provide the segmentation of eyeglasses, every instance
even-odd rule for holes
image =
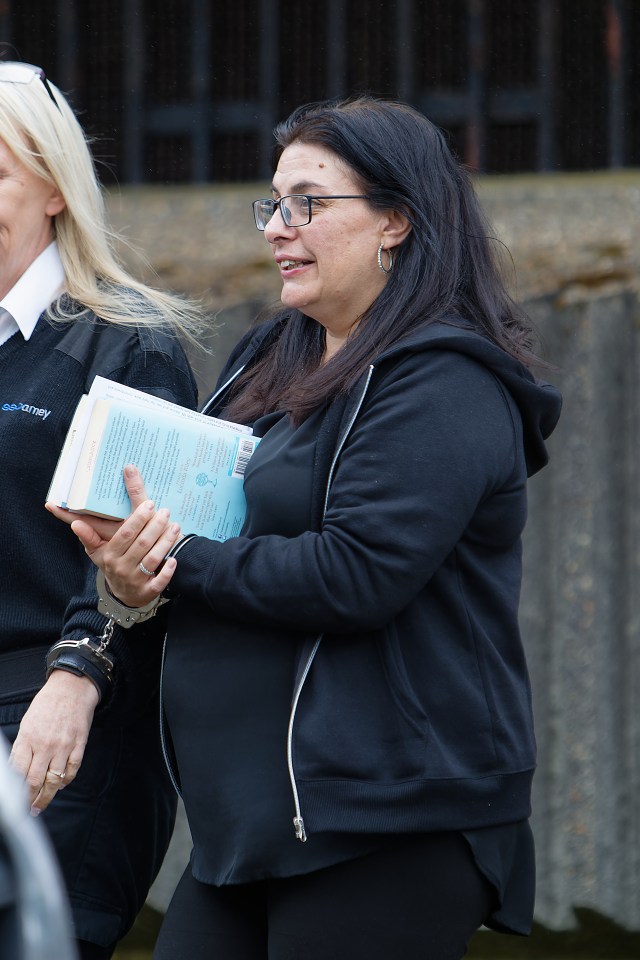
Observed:
[[[0,61],[0,81],[27,84],[31,83],[35,77],[41,80],[49,96],[60,112],[60,107],[53,93],[42,68],[25,62],[5,61]]]
[[[364,195],[326,195],[322,196],[308,195],[288,195],[277,200],[269,199],[260,199],[253,202],[253,209],[256,227],[263,232],[279,207],[285,226],[294,227],[307,225],[311,221],[312,215],[312,204],[316,201],[342,199],[370,199]]]

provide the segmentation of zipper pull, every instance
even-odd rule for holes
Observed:
[[[307,838],[304,826],[304,822],[302,817],[294,817],[293,820],[295,830],[296,838],[302,842],[306,842]]]

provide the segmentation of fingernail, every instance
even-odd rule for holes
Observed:
[[[36,817],[40,816],[41,810],[38,808],[32,807],[30,810],[31,816]]]
[[[155,506],[154,502],[150,500],[149,500],[145,502],[144,507],[148,512],[152,512],[154,510]]]
[[[179,524],[175,522],[171,524],[170,529],[170,534],[174,536],[178,535],[180,531],[180,527]]]
[[[135,475],[135,471],[136,473],[135,467],[132,465],[126,465],[124,468],[124,472],[125,476],[129,478],[133,478]]]

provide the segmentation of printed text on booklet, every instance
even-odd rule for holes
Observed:
[[[123,467],[132,462],[139,468],[144,479],[147,494],[158,506],[167,508],[184,533],[192,533],[221,541],[238,534],[242,526],[246,508],[243,486],[244,471],[258,441],[247,427],[207,416],[97,376],[89,392],[80,402],[64,444],[48,495],[49,501],[76,512],[123,520],[132,510],[123,479]]]

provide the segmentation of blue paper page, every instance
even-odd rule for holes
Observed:
[[[89,432],[90,439],[85,443],[67,505],[69,509],[118,518],[127,517],[131,509],[123,478],[123,467],[131,462],[138,467],[144,479],[147,494],[157,506],[169,509],[172,520],[180,524],[183,534],[193,533],[221,541],[238,534],[243,523],[246,509],[243,486],[244,469],[259,439],[216,421],[208,423],[175,418],[162,411],[109,400],[98,400],[95,404],[94,420],[98,426]]]

